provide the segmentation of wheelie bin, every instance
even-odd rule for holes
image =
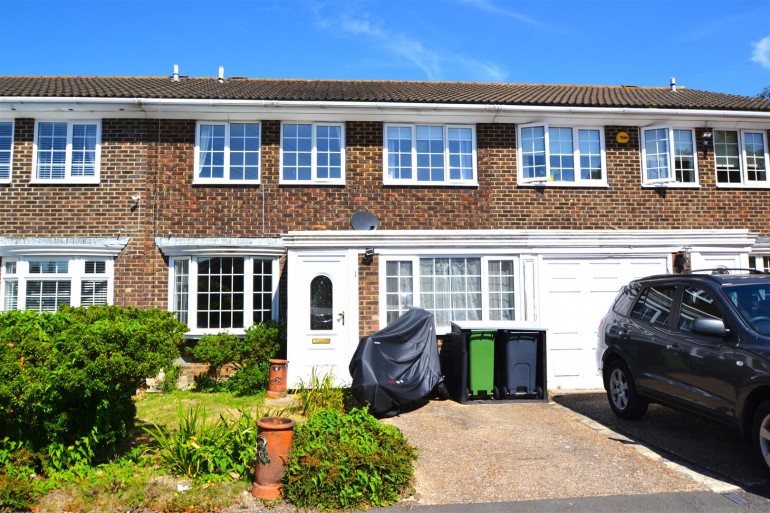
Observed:
[[[478,397],[494,397],[495,393],[494,377],[495,353],[495,331],[471,331],[469,339],[468,355],[469,375],[469,396]]]
[[[538,340],[536,334],[510,332],[502,329],[498,334],[497,342],[501,347],[504,356],[499,375],[498,390],[501,398],[509,399],[520,398],[541,398],[542,388],[538,387],[536,382],[538,353]]]

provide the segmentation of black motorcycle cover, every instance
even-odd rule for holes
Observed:
[[[369,404],[369,411],[376,416],[396,415],[402,407],[427,397],[442,378],[436,338],[433,314],[420,308],[412,308],[395,321],[376,333],[362,338],[349,366],[349,370],[352,377],[351,394],[360,402]]]

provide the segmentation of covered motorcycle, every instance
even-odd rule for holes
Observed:
[[[369,410],[373,415],[382,417],[395,415],[404,407],[426,398],[442,381],[433,314],[421,308],[412,308],[392,323],[376,333],[362,338],[349,366],[349,370],[352,377],[351,393],[360,403],[369,403]]]

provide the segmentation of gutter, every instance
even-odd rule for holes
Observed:
[[[46,97],[7,97],[0,97],[0,110],[7,104],[11,111],[42,110],[58,107],[69,110],[87,110],[91,107],[106,106],[123,106],[124,110],[147,111],[152,107],[162,107],[164,112],[214,112],[223,108],[241,110],[247,112],[277,109],[302,110],[354,111],[380,115],[390,112],[412,111],[417,113],[452,114],[486,114],[493,117],[532,113],[541,115],[622,115],[632,117],[636,115],[644,117],[723,118],[755,119],[759,121],[770,120],[770,112],[698,109],[623,107],[598,107],[480,104],[406,103],[374,102],[321,101],[255,100],[193,99],[136,98]]]

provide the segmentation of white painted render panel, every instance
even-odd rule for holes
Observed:
[[[540,273],[540,300],[541,324],[547,329],[548,387],[576,389],[585,388],[600,388],[602,384],[595,362],[596,339],[599,322],[610,306],[621,286],[633,279],[666,272],[669,255],[651,256],[650,255],[622,258],[603,257],[599,256],[579,258],[542,258]]]

